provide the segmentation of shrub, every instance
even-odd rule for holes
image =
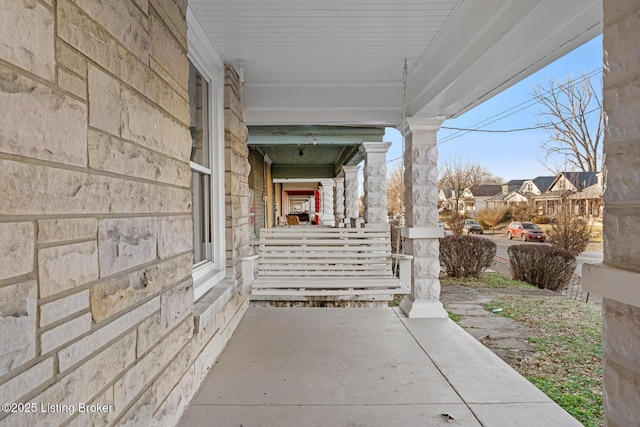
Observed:
[[[531,218],[531,222],[538,224],[550,224],[551,222],[551,220],[549,216],[545,215],[538,215]]]
[[[477,222],[481,225],[484,230],[487,230],[491,228],[492,227],[483,220],[484,219],[477,218]]]
[[[510,259],[510,266],[513,279],[523,281],[544,289],[559,291],[572,280],[576,264],[575,256],[563,249],[551,246],[523,245],[512,245],[507,249]]]
[[[538,209],[535,203],[527,202],[529,203],[524,203],[518,204],[512,208],[512,221],[522,221],[526,222],[531,221],[532,218],[538,214]]]
[[[552,225],[548,233],[551,244],[556,247],[564,249],[576,256],[583,252],[586,248],[591,236],[591,226],[585,220],[574,215],[570,205],[566,202],[557,213],[556,220]]]
[[[440,251],[439,258],[442,269],[449,277],[478,277],[483,270],[491,265],[494,259],[496,251],[496,244],[492,241],[488,239],[472,236],[448,236],[440,240]]]
[[[455,236],[459,236],[462,234],[464,225],[463,222],[466,216],[457,213],[453,213],[447,220],[447,224],[452,232]]]
[[[513,219],[513,209],[510,207],[508,207],[504,209],[503,215],[500,221],[501,222],[511,222]]]
[[[505,209],[497,208],[489,208],[479,212],[477,215],[477,220],[485,229],[494,227],[501,222],[505,214]]]

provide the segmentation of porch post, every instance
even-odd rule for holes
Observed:
[[[603,345],[604,361],[603,369],[604,385],[604,424],[611,427],[637,425],[640,418],[640,337],[638,329],[640,322],[640,247],[637,242],[640,237],[640,174],[637,169],[640,156],[640,126],[637,119],[640,108],[640,99],[637,95],[640,90],[640,57],[636,54],[640,48],[640,1],[623,2],[615,0],[603,0],[603,49],[605,53],[603,108],[607,118],[607,130],[604,134],[603,150],[606,155],[603,166],[605,172],[604,213],[604,262],[600,264],[583,266],[581,283],[584,289],[603,296],[604,341]]]
[[[336,226],[340,227],[341,224],[344,224],[345,214],[345,198],[344,191],[345,193],[344,182],[344,174],[341,172],[338,176],[334,178],[335,186],[335,210]]]
[[[335,218],[333,213],[334,209],[334,192],[333,188],[334,184],[334,179],[321,179],[320,183],[322,187],[321,196],[321,207],[320,220],[322,225],[335,225]]]
[[[359,217],[358,182],[358,176],[359,166],[343,166],[345,187],[345,219],[347,224],[350,224],[350,219]]]
[[[367,225],[387,225],[387,177],[386,154],[391,144],[390,142],[363,142],[360,146],[359,150],[363,154],[365,159],[364,174],[364,220]]]
[[[445,117],[419,118],[410,117],[399,127],[405,138],[404,164],[405,168],[405,227],[402,231],[405,241],[406,254],[413,255],[411,285],[411,294],[406,296],[399,307],[409,318],[447,318],[448,314],[439,300],[440,290],[439,274],[440,270],[439,257],[439,238],[444,236],[443,230],[437,226],[438,215],[437,202],[437,182],[438,181],[436,135]]]

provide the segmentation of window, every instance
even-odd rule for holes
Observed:
[[[224,278],[224,228],[223,200],[224,194],[222,184],[223,180],[222,143],[220,128],[222,124],[220,116],[221,111],[217,94],[222,92],[216,87],[216,81],[190,61],[189,68],[188,95],[189,95],[191,146],[190,165],[192,174],[193,226],[193,265],[194,295],[197,300]]]
[[[191,63],[190,65],[189,82],[190,125],[191,139],[191,157],[193,204],[193,222],[194,226],[193,239],[193,260],[195,267],[212,259],[211,205],[210,201],[211,191],[210,142],[209,131],[210,126],[209,119],[209,86],[207,82]]]

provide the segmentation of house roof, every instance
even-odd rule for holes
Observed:
[[[557,182],[562,178],[566,178],[570,183],[576,187],[577,191],[580,191],[587,187],[598,183],[598,172],[560,172],[555,178],[553,182],[550,186],[550,189],[555,187]],[[562,189],[557,191],[563,191]]]
[[[529,201],[527,197],[515,191],[513,191],[506,195],[504,199],[506,201],[524,202]]]
[[[586,188],[579,192],[573,194],[568,197],[573,200],[582,199],[600,199],[603,194],[603,190],[602,186],[597,183],[593,185]]]
[[[598,172],[562,172],[563,175],[580,191],[588,187],[597,183],[597,176]]]
[[[482,185],[474,186],[469,189],[474,197],[493,196],[501,192],[501,185],[486,184]]]
[[[501,192],[485,200],[485,202],[497,202],[502,201],[506,198],[508,194],[505,194]]]
[[[556,177],[554,176],[541,176],[534,178],[532,181],[537,188],[543,193],[547,191],[550,187],[554,181]]]

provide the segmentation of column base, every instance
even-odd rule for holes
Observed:
[[[448,314],[439,300],[430,300],[422,299],[416,300],[410,295],[406,295],[400,305],[400,310],[409,318],[448,318]]]

